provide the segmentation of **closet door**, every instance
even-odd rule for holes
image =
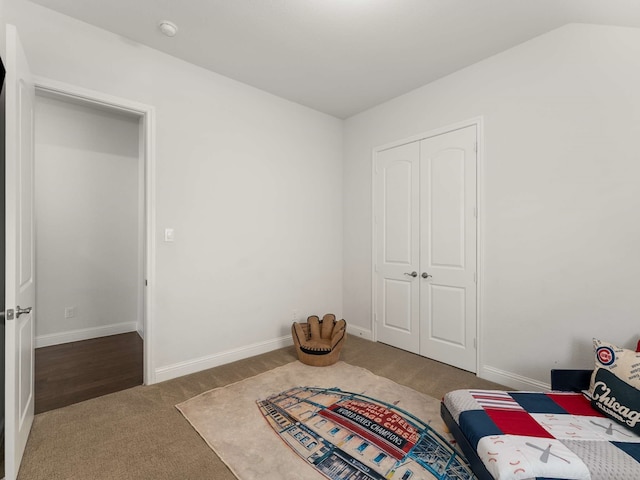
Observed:
[[[379,152],[376,158],[375,181],[375,237],[376,255],[375,262],[376,302],[375,311],[378,341],[385,343],[416,353],[420,351],[419,318],[419,179],[419,143],[415,142]]]
[[[476,126],[471,126],[420,141],[420,278],[420,354],[469,371],[476,372],[476,273]]]

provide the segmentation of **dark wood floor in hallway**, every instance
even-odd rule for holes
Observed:
[[[35,352],[35,414],[40,413],[143,384],[143,342],[137,332],[128,333],[39,348]]]

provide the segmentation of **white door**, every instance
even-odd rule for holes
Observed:
[[[375,316],[377,340],[472,372],[476,372],[476,263],[476,126],[468,127],[385,150],[376,154],[374,184],[375,262]]]
[[[33,140],[34,106],[35,93],[28,66],[15,27],[7,25],[6,51],[4,57],[7,73],[5,81],[6,173],[6,263],[5,296],[6,353],[5,380],[6,389],[5,426],[5,479],[12,480],[16,478],[34,416],[34,314],[35,287],[34,274],[33,169],[34,163]]]
[[[375,189],[376,194],[375,215],[376,257],[376,306],[377,340],[415,353],[419,353],[419,290],[420,282],[418,278],[419,258],[419,144],[415,142],[381,152],[376,156]]]
[[[476,126],[468,127],[420,141],[420,174],[421,178],[420,223],[420,354],[469,371],[476,372],[476,249]]]

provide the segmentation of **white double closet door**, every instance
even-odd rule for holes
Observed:
[[[476,342],[477,316],[476,267],[477,263],[476,242],[476,198],[477,142],[476,125],[466,127],[378,152],[375,158],[374,202],[375,216],[375,315],[377,340],[472,372],[477,370]]]

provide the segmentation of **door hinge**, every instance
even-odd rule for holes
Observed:
[[[144,281],[144,286],[148,286],[148,281],[146,278]]]
[[[473,279],[475,284],[476,282],[477,284],[477,272],[474,272]]]
[[[477,218],[477,207],[478,206],[474,207],[473,214],[474,212],[474,217]]]
[[[476,152],[477,154],[478,148],[478,144],[476,141],[474,144],[474,152]]]
[[[477,349],[477,338],[474,338],[473,341],[473,345],[474,349]]]

